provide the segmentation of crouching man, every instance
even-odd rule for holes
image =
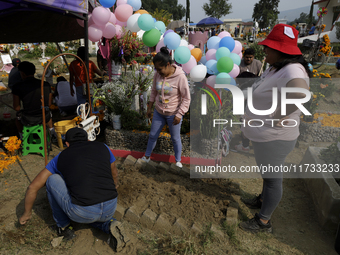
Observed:
[[[110,235],[110,241],[114,250],[119,251],[125,247],[129,240],[121,224],[113,218],[117,205],[118,172],[115,163],[115,157],[105,144],[98,142],[92,142],[88,141],[87,133],[83,129],[77,128],[73,128],[68,130],[65,137],[67,148],[50,161],[48,165],[39,173],[28,187],[25,198],[25,210],[19,221],[23,226],[31,217],[33,205],[39,190],[45,185],[54,220],[56,221],[56,228],[57,234],[69,240],[75,237],[74,232],[70,224],[71,221],[88,224],[101,230]]]

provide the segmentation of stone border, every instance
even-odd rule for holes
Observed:
[[[303,122],[301,121],[299,129],[300,131],[300,135],[298,139],[305,142],[309,143],[314,142],[333,142],[337,140],[337,139],[340,135],[340,128],[334,127],[323,127],[321,123],[320,122],[316,123],[311,123]]]
[[[201,225],[196,222],[190,226],[183,218],[176,218],[175,222],[170,222],[166,214],[164,213],[158,214],[154,213],[151,209],[147,209],[140,214],[135,206],[133,206],[126,208],[118,204],[114,216],[118,221],[125,220],[135,224],[139,224],[144,227],[161,234],[174,234],[180,236],[192,235],[197,236],[203,234],[203,229]],[[122,162],[125,167],[133,166],[137,169],[144,169],[153,172],[159,170],[164,171],[168,171],[174,174],[178,174],[186,177],[190,176],[190,169],[186,168],[187,167],[180,168],[173,164],[169,165],[162,162],[157,163],[151,160],[147,163],[138,158],[138,160],[130,155]],[[227,210],[226,222],[231,225],[236,225],[238,221],[238,208],[229,207]],[[212,223],[210,229],[220,241],[227,242],[229,238],[220,228],[220,227]]]

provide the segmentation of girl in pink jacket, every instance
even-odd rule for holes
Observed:
[[[156,144],[159,135],[165,124],[168,124],[175,153],[176,166],[182,167],[181,160],[181,156],[182,146],[180,134],[182,120],[182,116],[188,111],[190,104],[190,93],[187,79],[184,72],[181,67],[173,64],[167,48],[163,47],[159,53],[154,57],[153,61],[156,71],[153,82],[150,99],[147,106],[147,115],[150,119],[153,105],[155,104],[155,108],[146,152],[142,158],[145,162],[149,162],[151,154]]]

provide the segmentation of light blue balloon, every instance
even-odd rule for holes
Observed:
[[[216,84],[230,84],[231,80],[231,78],[229,74],[227,73],[221,72],[223,73],[219,73],[216,78]]]
[[[211,60],[207,61],[205,65],[206,65],[208,74],[218,74],[219,72],[217,68],[217,61],[215,60]]]
[[[128,4],[132,6],[133,10],[133,11],[137,11],[141,8],[142,4],[141,0],[128,0],[127,3]]]
[[[233,60],[234,64],[238,65],[239,66],[241,62],[241,59],[239,55],[235,53],[230,53],[229,57]]]
[[[106,8],[110,8],[115,4],[116,0],[99,0],[100,4],[104,7]]]
[[[224,47],[219,47],[221,48],[217,49],[216,54],[216,60],[218,61],[220,58],[225,57],[229,57],[230,53],[230,50],[228,48]]]
[[[139,28],[145,31],[148,31],[155,27],[155,22],[154,24],[153,17],[151,15],[147,14],[142,14],[138,19],[137,23],[138,23]]]
[[[235,42],[233,38],[231,37],[224,37],[220,40],[219,45],[219,47],[225,47],[229,49],[231,53],[235,47]]]
[[[163,35],[165,32],[166,28],[165,24],[161,21],[157,21],[156,23],[155,21],[155,28],[158,29]]]
[[[180,64],[184,64],[188,62],[190,60],[191,56],[191,52],[188,47],[184,46],[180,46],[175,50],[174,55],[175,61]]]
[[[221,38],[220,38],[217,36],[213,36],[208,40],[207,45],[207,46],[209,50],[212,49],[216,49],[216,50],[220,47],[219,44],[220,44]]]
[[[206,61],[206,56],[202,56],[202,57],[199,62],[200,63],[204,65],[206,64],[207,60]]]
[[[173,32],[170,32],[169,34],[168,32],[164,38],[164,43],[167,48],[171,50],[174,50],[178,48],[181,42],[181,37],[177,34]]]
[[[154,17],[153,20],[155,24],[157,21]]]
[[[312,65],[309,63],[308,64],[309,69],[312,73],[313,72],[313,68],[314,69]]]
[[[237,84],[236,85],[236,80],[235,79],[231,77],[230,80],[231,78],[230,84],[236,86]]]

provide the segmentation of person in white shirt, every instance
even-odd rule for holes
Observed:
[[[57,83],[54,94],[55,100],[58,107],[62,116],[67,116],[68,114],[72,114],[76,111],[77,107],[77,98],[75,94],[72,97],[70,90],[70,85],[68,81],[62,76],[61,76],[57,78]],[[73,88],[75,91],[75,86],[74,88]]]

